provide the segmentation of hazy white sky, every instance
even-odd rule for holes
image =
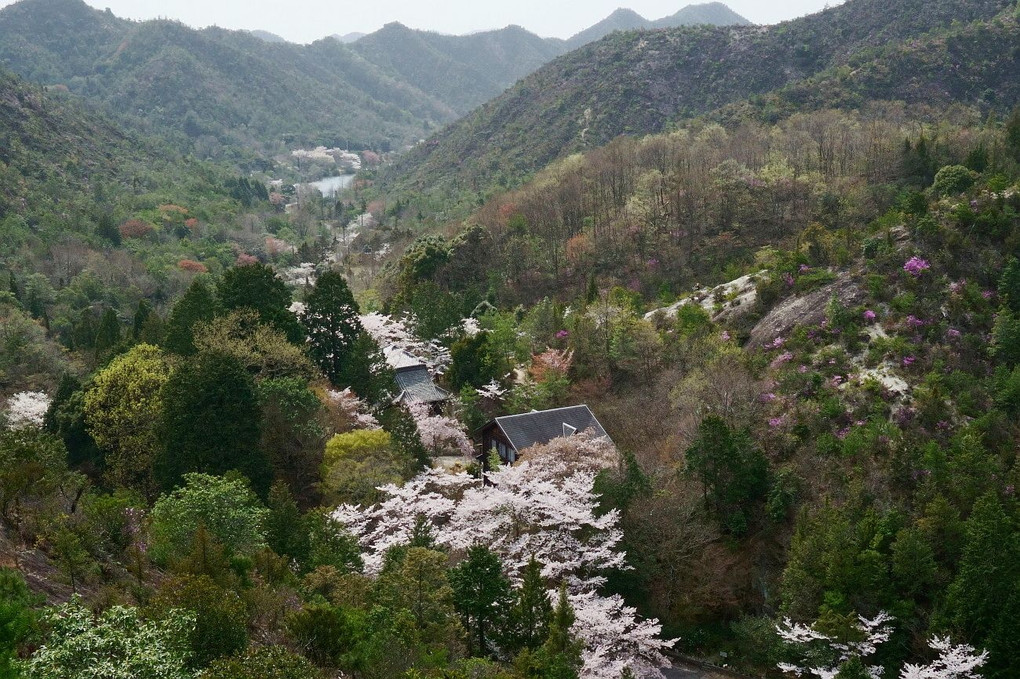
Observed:
[[[397,21],[414,28],[459,34],[517,24],[546,37],[568,37],[600,20],[620,6],[629,7],[651,20],[672,14],[685,5],[706,0],[366,0],[358,2],[351,0],[85,0],[99,9],[110,8],[115,15],[130,19],[173,18],[195,27],[218,25],[226,28],[267,30],[297,42],[309,42],[334,33],[372,32],[388,22]],[[725,4],[755,23],[774,23],[820,10],[826,5],[826,0],[730,0]],[[0,7],[12,4],[12,0],[0,0]]]

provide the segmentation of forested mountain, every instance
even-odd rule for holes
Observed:
[[[248,33],[209,29],[200,32],[170,21],[128,22],[91,8],[80,0],[23,0],[0,11],[0,62],[27,78],[48,85],[63,84],[76,93],[98,100],[136,125],[189,138],[205,154],[218,152],[217,144],[257,144],[271,148],[283,139],[304,143],[344,144],[357,148],[386,148],[418,139],[431,128],[456,116],[451,107],[388,75],[335,40],[325,39],[309,46],[266,42]]]
[[[447,103],[459,114],[463,114],[494,97],[518,80],[566,51],[564,41],[541,38],[517,26],[462,36],[453,36],[410,29],[398,23],[391,23],[376,32],[361,38],[352,45],[353,51],[395,78],[411,83],[438,100]]]
[[[400,189],[463,192],[511,185],[560,155],[604,144],[619,134],[645,134],[660,131],[672,121],[704,113],[733,102],[776,90],[836,67],[858,67],[894,44],[970,22],[990,19],[1013,4],[1004,0],[881,3],[876,0],[851,0],[841,6],[772,27],[699,27],[615,34],[562,57],[529,76],[502,95],[434,136],[392,167],[385,183]],[[964,41],[954,44],[954,50],[976,47],[975,62],[962,57],[958,64],[979,79],[983,64],[980,44]],[[1012,50],[995,61],[1011,58]]]
[[[688,5],[673,15],[656,20],[648,20],[632,10],[620,8],[603,20],[568,39],[567,44],[572,50],[600,39],[616,31],[668,28],[695,25],[733,26],[750,25],[750,21],[736,13],[722,3],[714,2],[704,4]]]
[[[25,0],[0,12],[0,56],[41,79],[32,83],[0,67],[0,679],[221,679],[663,679],[668,664],[686,674],[685,655],[757,677],[1016,679],[1020,672],[1020,11],[1007,0],[859,0],[780,26],[621,31],[556,60],[387,169],[397,154],[362,153],[364,171],[335,195],[270,177],[250,146],[273,150],[365,129],[351,144],[397,143],[513,77],[513,56],[540,61],[548,44],[516,27],[457,39],[391,25],[353,48],[331,38],[303,47],[247,33],[123,21],[73,0]],[[508,465],[478,432],[508,414],[548,422],[556,439],[525,449]],[[559,410],[585,403],[612,440],[572,429]]]

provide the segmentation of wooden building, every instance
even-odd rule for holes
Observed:
[[[610,438],[587,405],[568,407],[500,417],[488,423],[481,430],[483,456],[495,449],[503,462],[511,464],[517,460],[521,452],[535,445],[546,444],[558,437],[568,437],[580,432],[588,432],[596,437]]]

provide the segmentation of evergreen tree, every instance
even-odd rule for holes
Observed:
[[[1013,110],[1011,117],[1007,122],[1005,128],[1005,138],[1007,150],[1012,158],[1016,162],[1020,163],[1020,105]]]
[[[235,358],[219,353],[200,354],[180,366],[163,388],[162,426],[164,447],[156,457],[155,478],[165,490],[176,487],[187,472],[219,474],[235,469],[246,475],[260,495],[265,496],[272,477],[272,470],[267,457],[259,445],[261,417],[253,379]]]
[[[510,601],[510,583],[504,574],[500,558],[484,545],[477,545],[468,550],[467,560],[450,570],[449,577],[454,596],[454,604],[462,619],[465,629],[469,631],[468,638],[469,654],[482,656],[486,654],[490,626],[496,616],[500,616]]]
[[[268,496],[267,505],[270,511],[266,522],[267,540],[270,548],[279,555],[289,557],[303,563],[308,557],[309,546],[307,525],[286,483],[279,480],[273,483]]]
[[[725,528],[737,536],[747,532],[749,515],[754,503],[762,499],[767,488],[768,478],[767,461],[745,432],[734,433],[720,416],[710,415],[703,420],[699,428],[698,437],[685,453],[688,473],[696,475],[703,485],[706,504]]]
[[[947,591],[946,622],[962,631],[979,646],[994,646],[986,670],[986,677],[1015,677],[1020,670],[1020,618],[1015,615],[1020,595],[1020,544],[1015,523],[1009,516],[996,494],[990,491],[976,502],[965,529],[965,544],[957,575]]]
[[[102,315],[96,334],[95,342],[94,346],[98,352],[105,352],[112,351],[119,344],[121,337],[121,329],[119,319],[115,310],[111,308],[107,308]]]
[[[582,644],[574,638],[570,631],[575,619],[574,611],[567,597],[565,584],[560,587],[558,602],[550,621],[548,638],[537,655],[544,679],[577,679],[582,665]]]
[[[1020,314],[1020,260],[1012,258],[1004,269],[998,287],[998,291],[1003,304],[1012,312],[1016,314]]]
[[[134,315],[132,326],[132,336],[134,340],[138,341],[146,324],[153,313],[153,309],[151,304],[148,300],[143,298],[139,302]]]
[[[541,565],[533,556],[524,570],[521,587],[514,594],[509,616],[510,624],[505,644],[512,650],[519,651],[524,649],[537,650],[548,637],[550,620],[552,616],[552,608],[541,573]]]
[[[327,271],[320,277],[306,299],[306,306],[300,318],[308,339],[308,353],[327,378],[336,386],[340,386],[359,338],[363,332],[358,306],[343,276],[337,271]]]
[[[197,323],[211,321],[216,315],[216,305],[212,292],[203,280],[199,278],[194,280],[185,293],[174,306],[168,318],[162,343],[163,348],[169,352],[184,356],[193,355],[196,350],[194,343],[194,328]]]
[[[227,270],[217,286],[217,296],[222,307],[227,311],[238,310],[247,308],[256,312],[262,322],[278,329],[294,344],[302,344],[304,340],[304,333],[294,314],[290,310],[292,300],[290,292],[283,280],[278,277],[271,267],[261,263],[256,263],[251,265],[237,266]]]
[[[340,384],[351,388],[361,398],[372,404],[383,404],[392,399],[395,388],[395,376],[385,359],[376,342],[368,332],[362,331],[356,339],[340,377]]]

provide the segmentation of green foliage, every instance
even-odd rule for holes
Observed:
[[[317,496],[314,486],[318,478],[326,436],[323,405],[304,380],[297,378],[266,379],[256,385],[262,417],[260,448],[265,451],[273,467],[277,479],[284,479],[294,494],[301,498],[306,507],[313,502]]]
[[[550,619],[549,628],[549,636],[536,655],[536,661],[542,672],[541,676],[551,679],[576,679],[582,665],[581,658],[581,643],[573,637],[570,631],[575,619],[574,611],[567,598],[565,585],[561,585],[558,601]]]
[[[991,351],[997,362],[1009,369],[1020,364],[1020,315],[1004,309],[997,316],[995,321]]]
[[[999,281],[998,291],[1004,305],[1012,312],[1016,314],[1020,314],[1020,261],[1012,257],[1003,270],[1002,275]]]
[[[286,483],[278,480],[273,483],[268,494],[267,505],[269,512],[265,520],[267,544],[276,554],[303,562],[307,559],[309,548],[309,533],[307,524]]]
[[[30,593],[23,577],[18,571],[3,567],[0,571],[0,679],[16,679],[20,676],[15,663],[19,646],[34,632],[36,625],[36,615],[33,609],[38,599]]]
[[[167,320],[162,346],[169,352],[184,356],[195,354],[194,333],[197,324],[211,321],[218,310],[211,290],[203,278],[196,278],[174,306]]]
[[[176,611],[159,622],[142,620],[136,609],[116,605],[97,617],[76,596],[70,601],[51,610],[45,618],[47,633],[44,644],[24,664],[25,676],[31,679],[63,679],[70,677],[85,679],[188,679],[193,675],[186,663],[189,659],[188,640],[194,629],[194,616],[188,611]]]
[[[54,436],[34,428],[21,428],[13,430],[7,429],[0,430],[0,520],[9,527],[17,527],[25,518],[30,509],[27,504],[47,500],[63,484],[72,479],[66,463],[66,453],[62,441]]]
[[[294,653],[282,646],[258,646],[234,657],[215,660],[199,675],[199,679],[312,679],[317,676],[317,669],[303,657]]]
[[[164,386],[161,419],[163,446],[156,456],[154,474],[157,481],[164,489],[171,489],[180,483],[184,475],[190,472],[221,474],[235,469],[246,475],[258,492],[265,493],[271,482],[272,471],[267,457],[259,446],[261,434],[261,416],[253,379],[235,358],[223,354],[211,353],[198,355],[180,365]]]
[[[362,568],[360,546],[357,539],[331,517],[328,511],[317,509],[308,513],[305,518],[308,529],[309,542],[307,566],[308,570],[327,566],[342,574],[360,572]]]
[[[360,320],[360,311],[343,275],[331,269],[320,276],[305,300],[306,308],[301,314],[301,321],[308,339],[308,352],[312,359],[327,378],[336,386],[342,386],[345,375],[350,375],[348,366],[357,341],[363,330]]]
[[[414,285],[408,305],[413,318],[414,335],[424,340],[431,340],[443,338],[460,324],[464,314],[463,303],[459,295],[444,290],[430,280],[425,280]]]
[[[225,354],[236,358],[257,381],[288,378],[311,378],[316,372],[300,347],[290,343],[282,332],[261,322],[257,314],[253,310],[245,309],[231,312],[208,322],[202,322],[193,327],[194,345],[199,352]]]
[[[520,588],[512,592],[508,619],[500,634],[503,641],[512,651],[517,652],[527,649],[537,651],[549,636],[549,626],[553,611],[544,580],[541,575],[541,565],[532,557],[524,571]]]
[[[394,396],[395,388],[394,373],[386,361],[377,343],[368,332],[362,331],[355,340],[339,378],[341,385],[350,386],[354,393],[372,404],[383,404]]]
[[[382,571],[376,582],[374,598],[382,606],[389,609],[393,615],[406,610],[416,640],[429,644],[444,645],[453,641],[457,635],[459,626],[455,623],[454,592],[449,583],[446,567],[447,554],[420,547],[409,547],[405,549],[391,550],[388,554]]]
[[[188,553],[199,526],[204,527],[210,534],[233,554],[250,556],[267,545],[265,524],[269,514],[244,480],[236,477],[219,477],[195,473],[184,475],[184,486],[160,497],[153,506],[151,514],[152,557],[156,562],[165,564]]]
[[[720,416],[710,415],[703,420],[698,431],[698,437],[685,453],[687,472],[698,477],[703,486],[706,504],[726,530],[739,536],[747,532],[756,507],[764,497],[769,485],[768,464],[761,452],[756,448],[747,433],[733,432]]]
[[[304,341],[304,333],[294,314],[290,311],[291,301],[291,294],[285,283],[278,277],[271,267],[261,263],[248,264],[250,265],[232,267],[226,271],[217,286],[217,297],[222,308],[226,311],[248,309],[256,312],[262,322],[282,332],[291,343],[300,344]]]
[[[811,512],[805,510],[798,518],[789,554],[789,562],[783,575],[782,596],[784,613],[800,619],[813,619],[826,612],[843,615],[858,611],[890,610],[894,608],[890,595],[891,581],[892,545],[900,528],[900,518],[894,513],[882,514],[874,508],[863,508],[857,503],[848,503],[842,506],[825,505]],[[905,554],[901,554],[901,567],[907,563]]]
[[[151,606],[156,618],[165,620],[177,614],[181,610],[187,610],[194,614],[194,628],[190,635],[191,663],[193,667],[200,668],[205,667],[214,660],[232,655],[245,649],[248,643],[247,616],[244,604],[236,593],[220,586],[207,576],[190,576],[186,575],[169,579],[162,584]]]
[[[974,184],[975,178],[973,171],[961,165],[950,165],[941,168],[936,174],[932,188],[935,194],[939,196],[947,196],[956,195],[966,191]]]
[[[451,364],[445,376],[454,391],[460,391],[466,386],[479,388],[504,374],[505,359],[494,353],[489,342],[489,333],[483,331],[471,336],[465,335],[451,345]]]
[[[356,616],[344,609],[323,603],[312,603],[304,605],[301,610],[293,613],[287,618],[287,629],[289,634],[305,656],[321,666],[335,667],[343,662],[346,654],[350,653],[362,632]]]
[[[394,447],[391,435],[383,430],[356,430],[351,432],[334,436],[327,444],[323,460],[322,481],[323,492],[331,504],[347,503],[356,504],[369,504],[379,497],[377,487],[390,483],[400,483],[409,473],[410,460]]]
[[[163,406],[162,389],[170,379],[171,368],[160,349],[151,345],[141,344],[115,359],[93,378],[91,388],[84,394],[84,414],[89,433],[94,441],[106,451],[106,475],[111,483],[150,492],[153,488],[152,467],[160,445],[158,425]]]
[[[469,549],[465,560],[449,571],[449,581],[453,591],[454,605],[461,617],[464,628],[469,631],[469,652],[474,655],[489,655],[490,635],[497,631],[501,614],[510,602],[510,582],[503,573],[502,561],[487,546],[479,545]]]
[[[965,526],[965,542],[957,576],[948,588],[944,621],[962,630],[979,645],[994,646],[985,674],[990,678],[1013,676],[1018,670],[1020,646],[1020,631],[1017,627],[1016,603],[1020,598],[1020,550],[1015,523],[998,498],[991,492],[978,499]]]

